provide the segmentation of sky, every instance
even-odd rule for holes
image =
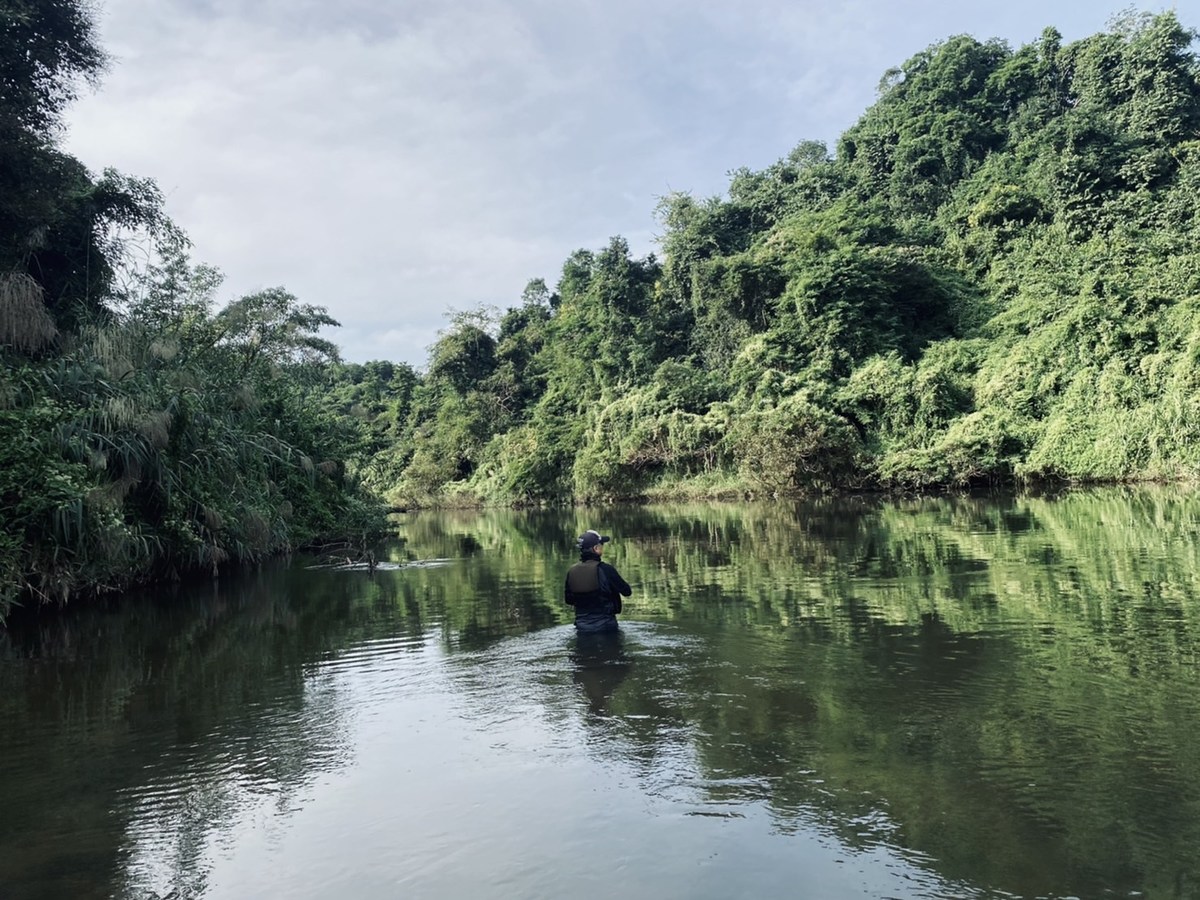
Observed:
[[[731,170],[766,168],[802,140],[835,141],[873,101],[882,74],[919,51],[954,34],[1031,44],[1052,24],[1068,42],[1099,32],[1122,9],[1175,10],[1186,27],[1200,27],[1200,0],[1164,4],[1104,2],[893,0],[440,0],[104,0],[98,14],[99,40],[114,59],[98,90],[85,93],[67,114],[65,148],[96,172],[108,167],[158,182],[169,214],[192,239],[192,258],[224,272],[219,302],[280,284],[306,303],[324,306],[343,326],[327,334],[349,362],[386,359],[423,367],[433,342],[454,311],[518,305],[527,281],[541,277],[553,288],[568,256],[577,249],[600,249],[621,234],[637,256],[657,252],[656,203],[675,190],[706,197],[723,193]]]

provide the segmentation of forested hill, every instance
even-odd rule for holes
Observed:
[[[877,99],[832,151],[807,141],[766,170],[733,172],[724,198],[670,195],[661,202],[662,258],[633,259],[624,240],[570,255],[553,290],[532,281],[519,305],[491,318],[484,311],[457,316],[433,348],[425,377],[402,379],[403,401],[373,407],[376,454],[365,475],[407,502],[522,501],[863,487],[919,487],[1015,479],[1106,480],[1189,477],[1200,471],[1200,76],[1191,30],[1166,14],[1127,14],[1102,33],[1065,46],[1054,28],[1015,52],[1002,42],[952,36],[884,74]],[[344,402],[368,389],[386,400],[390,388],[357,368],[333,393]]]
[[[108,61],[95,39],[91,7],[83,2],[0,3],[0,314],[0,620],[11,602],[56,601],[141,580],[207,572],[324,538],[363,537],[382,522],[379,494],[399,503],[516,503],[886,487],[917,488],[1016,479],[1192,478],[1200,469],[1200,74],[1191,32],[1173,14],[1124,16],[1109,31],[1066,46],[1052,29],[1024,48],[954,36],[883,75],[878,98],[833,150],[807,141],[764,171],[736,171],[722,198],[670,195],[661,202],[662,258],[633,259],[624,240],[570,254],[553,289],[535,279],[512,309],[458,314],[434,346],[425,372],[389,362],[342,366],[322,329],[336,324],[326,311],[275,288],[219,305],[217,272],[194,263],[153,182],[109,171],[97,176],[61,149],[62,114],[82,83],[96,80]]]

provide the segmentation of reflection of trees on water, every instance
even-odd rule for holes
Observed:
[[[395,606],[382,596],[360,597],[364,582],[310,578],[276,569],[226,586],[172,592],[171,596],[127,598],[107,610],[77,609],[0,631],[0,717],[22,727],[0,729],[0,755],[24,776],[1,787],[0,884],[21,886],[23,898],[139,896],[145,888],[179,888],[182,897],[198,895],[206,880],[202,857],[208,841],[247,804],[267,797],[283,814],[318,773],[345,764],[353,750],[344,742],[344,714],[335,683],[314,670],[314,664],[380,628],[380,621],[394,619]]]
[[[283,814],[314,775],[346,761],[344,700],[324,664],[366,641],[438,639],[488,706],[534,697],[548,716],[578,723],[597,754],[619,753],[646,793],[679,801],[695,812],[731,813],[750,802],[764,805],[780,832],[816,828],[864,851],[883,841],[926,856],[942,876],[1030,895],[1136,889],[1169,897],[1198,877],[1192,849],[1200,843],[1197,636],[1200,631],[1200,503],[1170,492],[1117,490],[1038,498],[823,501],[796,505],[470,513],[405,517],[389,559],[445,562],[366,575],[278,571],[209,591],[121,602],[110,612],[78,610],[0,635],[0,717],[27,727],[0,729],[0,751],[13,769],[35,774],[2,787],[0,883],[37,885],[27,896],[102,896],[129,868],[137,888],[146,846],[198,890],[206,841],[246,803],[267,796]],[[592,651],[574,642],[560,584],[579,531],[597,524],[614,534],[613,559],[635,588],[619,644]],[[515,647],[531,657],[504,662]]]
[[[892,503],[870,498],[775,506],[616,510],[601,519],[617,537],[618,565],[636,589],[626,617],[626,655],[634,662],[613,690],[586,690],[575,667],[565,668],[588,711],[599,696],[604,716],[585,715],[641,774],[644,790],[687,792],[694,762],[707,803],[766,802],[781,830],[822,826],[852,848],[887,842],[921,853],[946,877],[1032,895],[1138,889],[1167,895],[1200,877],[1191,847],[1200,845],[1200,771],[1197,652],[1200,629],[1200,504],[1177,491],[1111,489],[1057,497],[929,498]],[[504,571],[545,564],[547,546],[580,524],[574,511],[507,535],[507,552],[487,561]],[[650,635],[636,618],[669,623],[680,640],[669,652],[642,644]],[[478,522],[481,545],[505,530],[503,514],[489,513]],[[559,570],[551,566],[544,589],[551,614]]]
[[[845,642],[818,624],[752,637],[648,627],[629,627],[619,654],[625,666],[610,675],[582,669],[569,651],[557,679],[540,670],[536,686],[505,680],[505,693],[541,692],[543,707],[564,710],[560,697],[574,689],[576,711],[598,764],[628,767],[645,793],[675,802],[691,814],[741,814],[748,803],[765,805],[779,832],[814,831],[835,837],[845,848],[866,852],[882,844],[920,855],[943,878],[1030,896],[1081,895],[1161,883],[1165,867],[1190,867],[1198,823],[1182,804],[1158,814],[1151,808],[1195,787],[1195,772],[1161,772],[1166,746],[1150,770],[1124,742],[1126,732],[1112,733],[1090,721],[1077,694],[1048,703],[1021,672],[1020,649],[1004,638],[956,634],[932,616],[913,629],[878,621],[860,624],[860,643]],[[1183,767],[1194,757],[1186,752],[1175,762]],[[1141,711],[1123,708],[1127,720]]]

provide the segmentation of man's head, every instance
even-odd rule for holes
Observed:
[[[578,548],[582,551],[590,551],[598,553],[602,553],[603,549],[603,545],[612,539],[608,536],[604,536],[593,530],[588,530],[579,536],[577,543]]]

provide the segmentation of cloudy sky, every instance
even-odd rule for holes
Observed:
[[[527,280],[541,276],[553,287],[565,258],[576,248],[598,249],[621,233],[639,255],[656,251],[656,200],[670,191],[721,194],[731,169],[768,166],[803,139],[835,141],[872,101],[882,72],[935,42],[957,33],[1006,39],[1014,47],[1036,40],[1045,26],[1055,25],[1069,42],[1101,30],[1127,2],[1031,0],[979,3],[962,0],[735,0],[340,0],[104,0],[99,19],[101,41],[115,60],[99,91],[80,100],[68,115],[67,149],[95,170],[109,166],[159,182],[170,213],[192,238],[194,258],[226,273],[222,299],[281,284],[309,303],[324,305],[344,326],[330,334],[349,360],[388,359],[422,365],[449,309],[515,305]],[[1186,26],[1200,26],[1200,0],[1172,4]]]

